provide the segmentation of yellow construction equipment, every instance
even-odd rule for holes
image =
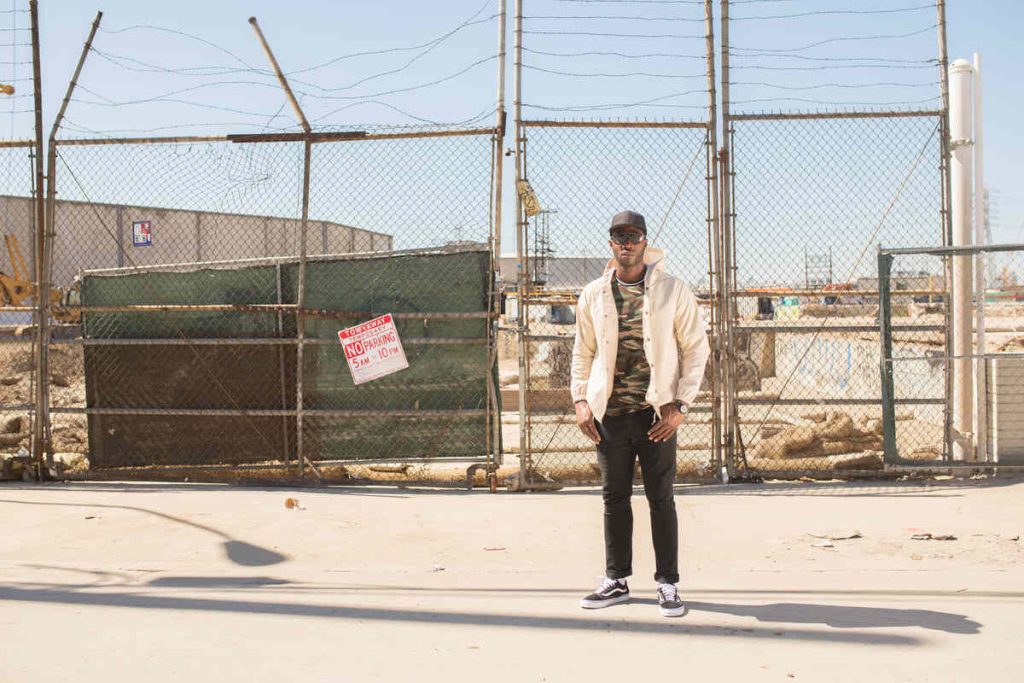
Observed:
[[[11,265],[11,275],[0,271],[0,306],[27,306],[25,299],[34,298],[35,286],[31,279],[26,262],[22,254],[16,236],[7,233],[4,238]],[[59,289],[53,287],[50,292],[51,313],[54,319],[64,323],[77,324],[80,319],[79,313],[68,308],[71,301],[72,292]]]

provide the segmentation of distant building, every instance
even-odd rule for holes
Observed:
[[[588,283],[597,278],[604,272],[609,259],[602,257],[562,257],[550,256],[545,259],[544,273],[531,272],[530,283],[535,286],[540,285],[548,289],[577,290],[581,289]],[[502,288],[514,288],[517,283],[517,271],[518,259],[512,255],[499,258],[500,281]]]
[[[226,213],[159,207],[56,200],[52,282],[55,287],[68,287],[80,270],[215,261],[226,261],[297,255],[301,219],[289,217]],[[307,253],[311,255],[390,251],[393,247],[393,236],[332,222],[309,219],[307,223]],[[0,232],[16,235],[30,270],[34,270],[34,203],[32,198],[0,195]]]

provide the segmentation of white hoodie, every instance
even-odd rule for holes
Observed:
[[[664,251],[648,246],[645,255],[645,296],[642,315],[645,354],[652,373],[645,400],[656,409],[675,400],[690,405],[699,391],[710,350],[703,319],[696,298],[685,283],[664,271]],[[602,276],[585,287],[580,296],[577,308],[577,328],[573,352],[571,374],[572,401],[587,400],[596,420],[602,421],[613,389],[615,364],[618,346],[618,314],[611,287],[616,263],[611,259]]]

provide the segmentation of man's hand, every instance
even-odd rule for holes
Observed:
[[[596,427],[592,411],[587,401],[582,400],[575,403],[576,420],[581,431],[594,443],[599,443],[601,439]]]
[[[649,439],[654,442],[664,442],[671,438],[685,419],[685,415],[678,409],[674,403],[670,403],[660,406],[660,420],[649,430],[648,435]]]

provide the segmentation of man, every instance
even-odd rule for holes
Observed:
[[[680,616],[686,611],[678,593],[678,525],[673,493],[676,464],[676,434],[699,390],[710,349],[696,299],[684,282],[664,272],[663,251],[646,245],[647,231],[643,215],[625,210],[612,218],[609,244],[614,254],[603,276],[585,286],[578,303],[576,337],[573,351],[571,388],[579,429],[597,445],[598,462],[602,473],[606,559],[606,577],[596,591],[580,601],[583,608],[600,608],[630,600],[626,578],[632,574],[632,513],[631,504],[634,464],[639,457],[645,493],[649,504],[656,561],[657,598],[662,616]]]

